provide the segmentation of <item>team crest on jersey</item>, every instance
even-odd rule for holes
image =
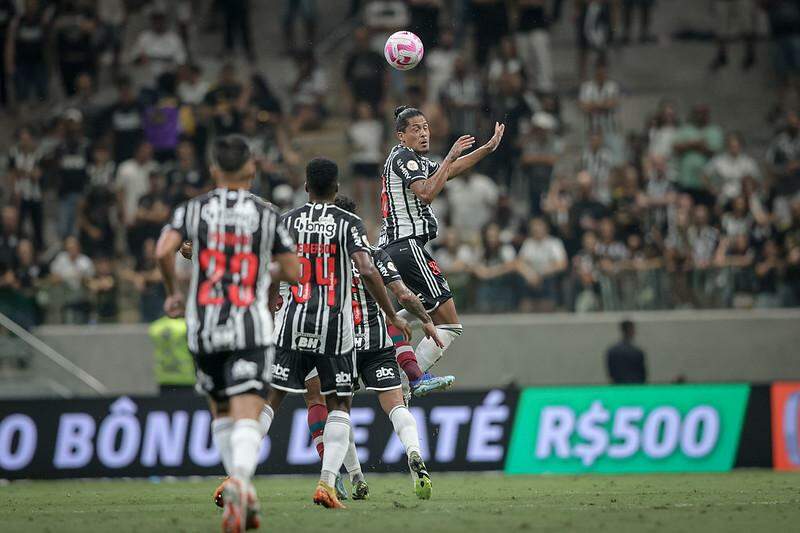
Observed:
[[[354,346],[356,350],[360,350],[364,348],[366,344],[366,339],[364,335],[355,335],[354,338]]]
[[[314,351],[318,349],[320,345],[321,340],[318,335],[303,333],[298,333],[295,338],[295,344],[298,350],[309,351]]]
[[[245,232],[253,233],[257,231],[259,227],[260,219],[259,214],[254,202],[250,201],[239,202],[230,208],[223,209],[219,198],[214,196],[202,207],[200,217],[211,227],[222,225],[227,226],[237,226],[242,227]]]
[[[416,171],[419,170],[419,164],[414,160],[409,160],[406,165],[408,169],[412,171]]]
[[[294,224],[294,229],[301,233],[314,233],[322,235],[328,238],[332,238],[335,236],[337,223],[334,218],[330,216],[324,216],[315,221],[305,217],[295,219]]]

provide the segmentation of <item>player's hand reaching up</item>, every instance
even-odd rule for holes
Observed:
[[[164,303],[164,308],[165,314],[171,318],[177,318],[183,316],[185,311],[185,304],[183,295],[180,293],[176,293],[167,297]]]
[[[404,340],[408,341],[412,338],[412,334],[411,327],[405,319],[398,315],[394,315],[393,317],[388,319],[391,324],[402,332],[404,337]]]
[[[504,134],[505,129],[505,125],[496,121],[495,128],[493,137],[486,143],[486,147],[492,152],[496,150],[500,143]]]
[[[457,139],[451,148],[446,157],[447,161],[453,162],[466,150],[470,148],[474,145],[475,141],[474,137],[470,135],[463,135]]]
[[[426,337],[433,340],[437,347],[444,349],[445,347],[443,343],[438,336],[437,330],[435,326],[432,322],[423,323],[422,327]]]

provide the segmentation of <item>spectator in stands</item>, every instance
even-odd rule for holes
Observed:
[[[347,131],[347,140],[351,151],[350,162],[351,172],[354,180],[355,198],[363,213],[373,213],[377,216],[377,209],[367,210],[366,206],[377,206],[380,196],[382,166],[385,152],[386,129],[383,122],[377,118],[373,107],[366,100],[356,104],[356,119],[349,127]]]
[[[77,92],[76,80],[80,74],[86,73],[94,80],[97,75],[97,53],[95,45],[95,33],[97,29],[97,20],[94,10],[73,0],[64,3],[54,21],[54,28],[59,67],[64,91],[67,96],[74,96]]]
[[[601,310],[601,306],[597,278],[597,259],[595,251],[597,242],[596,234],[590,230],[583,234],[581,247],[572,258],[572,269],[569,287],[573,300],[572,308],[578,313],[596,311]]]
[[[304,49],[315,44],[315,40],[317,13],[315,0],[287,0],[287,6],[283,21],[283,28],[286,47],[287,52],[291,53],[296,51],[295,34],[295,20],[300,18],[303,23],[306,35],[304,41],[305,45],[298,48]]]
[[[548,224],[543,218],[538,217],[531,219],[528,231],[529,235],[523,243],[518,255],[517,268],[527,284],[520,310],[546,312],[554,310],[559,298],[560,274],[566,270],[568,264],[566,251],[563,242],[558,238],[550,235]]]
[[[729,133],[725,139],[726,150],[714,156],[709,162],[704,170],[705,178],[710,184],[711,191],[716,195],[718,205],[724,205],[740,195],[742,191],[742,181],[746,178],[760,180],[761,174],[756,161],[751,157],[743,152],[743,143],[740,133]]]
[[[645,164],[645,183],[644,190],[638,201],[640,206],[645,210],[643,221],[648,232],[656,231],[659,235],[665,231],[667,225],[668,207],[674,203],[676,198],[676,193],[673,183],[669,178],[669,169],[665,158],[658,156],[649,159]]]
[[[481,230],[491,219],[499,194],[499,189],[495,182],[487,176],[476,172],[467,172],[449,182],[446,191],[449,207],[450,221],[451,225],[458,228],[463,239],[469,242],[477,242],[480,238]]]
[[[144,241],[149,238],[157,238],[164,225],[168,220],[171,211],[166,194],[166,180],[162,173],[154,171],[149,174],[147,192],[139,198],[133,222],[128,228],[128,245],[135,255],[142,252]]]
[[[782,129],[770,142],[766,155],[766,161],[774,191],[773,209],[778,227],[785,226],[789,219],[789,208],[790,198],[800,191],[800,119],[795,111],[788,111]]]
[[[727,236],[734,237],[738,235],[743,235],[750,236],[754,226],[755,221],[750,212],[747,197],[740,195],[732,200],[729,212],[724,213],[721,220],[721,225],[722,233]]]
[[[782,283],[785,275],[786,265],[781,255],[780,247],[775,241],[770,239],[764,243],[759,260],[755,263],[755,273],[757,281],[757,292],[755,304],[757,308],[776,308],[781,306],[781,295]]]
[[[101,142],[96,144],[92,149],[91,156],[91,162],[86,170],[89,177],[89,187],[100,187],[108,189],[113,189],[117,166],[113,159],[108,146]]]
[[[16,105],[27,103],[33,92],[40,103],[48,98],[49,77],[46,54],[46,46],[52,21],[53,10],[42,6],[38,0],[25,0],[24,9],[9,25],[5,49],[5,70],[14,81]]]
[[[585,171],[578,172],[576,183],[577,187],[577,191],[575,198],[570,207],[570,227],[569,238],[580,239],[584,231],[590,230],[595,232],[599,220],[607,215],[608,211],[607,207],[598,201],[594,193],[594,185],[591,175]]]
[[[481,66],[485,65],[489,53],[509,31],[509,16],[505,0],[471,0],[469,11],[475,26],[475,63]]]
[[[439,31],[439,21],[443,0],[408,0],[410,20],[410,30],[416,34],[426,46],[433,48],[438,45]]]
[[[542,210],[542,201],[549,191],[555,168],[563,151],[563,143],[555,134],[556,121],[549,113],[538,112],[531,118],[530,122],[523,121],[520,130],[522,134],[518,142],[521,152],[520,159],[521,171],[526,181],[529,194],[529,209],[532,214],[539,214]]]
[[[518,0],[518,17],[516,38],[518,50],[524,62],[529,86],[544,92],[551,92],[555,89],[549,31],[551,19],[546,0]]]
[[[102,31],[101,48],[104,54],[110,53],[111,57],[112,72],[115,76],[118,72],[121,59],[122,44],[125,36],[125,26],[127,13],[125,0],[104,0],[97,3],[97,14],[98,22]],[[102,55],[100,60],[105,61]]]
[[[131,281],[139,294],[139,303],[140,321],[149,323],[159,318],[163,313],[163,304],[165,295],[155,256],[155,239],[147,238],[142,245],[142,252],[136,262],[135,271],[128,271],[124,276]]]
[[[517,48],[514,41],[511,36],[505,36],[501,40],[496,53],[490,62],[487,70],[488,92],[493,97],[497,95],[500,91],[501,81],[514,77],[524,78],[526,74],[523,68],[523,63],[518,55]]]
[[[15,205],[19,208],[20,225],[24,227],[27,221],[31,223],[33,240],[36,251],[42,251],[44,242],[43,237],[44,214],[43,209],[43,173],[41,164],[43,156],[42,151],[30,128],[22,127],[15,134],[16,142],[9,150],[8,159],[9,176],[11,181],[9,190],[13,191]]]
[[[510,245],[502,243],[500,239],[500,227],[491,221],[484,229],[482,233],[482,249],[480,257],[473,269],[474,274],[480,282],[476,296],[477,309],[481,312],[508,312],[515,306],[515,299],[513,283],[514,279],[513,274],[516,267],[515,259],[516,255],[514,248]]]
[[[176,95],[176,79],[173,73],[169,72],[158,76],[158,98],[156,102],[145,110],[143,117],[143,126],[145,138],[152,146],[154,151],[154,158],[161,164],[174,160],[176,148],[180,138],[179,105]]]
[[[438,102],[442,91],[446,84],[452,77],[456,60],[460,56],[460,51],[455,48],[455,37],[453,31],[449,29],[443,29],[439,41],[439,45],[434,48],[429,52],[426,51],[424,65],[427,71],[427,102]]]
[[[603,137],[600,131],[594,131],[589,138],[589,143],[581,155],[580,170],[585,171],[590,175],[592,180],[594,197],[599,201],[605,205],[610,205],[611,201],[611,174],[614,167],[614,158],[610,150],[603,145]]]
[[[385,96],[385,87],[388,80],[386,73],[384,57],[370,48],[369,31],[366,27],[359,27],[353,34],[355,48],[350,54],[346,61],[344,76],[347,83],[354,109],[362,102],[367,102],[374,110],[380,110]]]
[[[692,222],[687,231],[688,243],[691,251],[690,264],[692,271],[691,285],[693,292],[693,301],[696,307],[708,308],[714,303],[718,296],[714,283],[713,259],[720,239],[720,231],[711,224],[709,208],[701,204],[694,207]]]
[[[459,56],[454,65],[454,74],[452,79],[444,86],[442,94],[442,104],[446,114],[451,134],[453,140],[466,132],[474,132],[479,130],[480,112],[484,97],[482,84],[479,77],[469,66],[463,56]]]
[[[32,242],[27,239],[21,239],[16,250],[15,275],[18,297],[15,304],[17,311],[15,320],[27,329],[42,322],[42,310],[37,300],[37,294],[44,283],[45,271],[42,265],[38,263]]]
[[[227,0],[220,2],[223,12],[225,23],[225,30],[224,34],[225,50],[224,52],[228,57],[235,52],[235,46],[237,38],[241,40],[243,48],[250,63],[255,63],[256,57],[253,46],[252,41],[250,25],[251,18],[250,9],[250,0]],[[285,31],[289,31],[294,21],[290,21],[285,27]],[[313,39],[312,35],[313,31],[309,33],[309,40]],[[300,3],[308,4],[310,0],[306,0]],[[290,3],[296,4],[295,0],[290,0]]]
[[[521,125],[528,123],[532,113],[525,96],[523,79],[521,73],[506,73],[498,81],[497,94],[489,100],[489,116],[502,117],[506,125],[504,141],[497,149],[494,156],[482,167],[500,184],[506,187],[510,186],[514,173],[518,169],[520,153],[519,146],[519,137]]]
[[[119,164],[128,159],[132,158],[137,147],[143,138],[143,127],[142,108],[137,100],[131,79],[127,77],[121,77],[117,82],[117,99],[108,108],[105,112],[103,122],[103,133],[110,135],[113,146],[113,154],[115,162]]]
[[[713,4],[715,18],[717,22],[715,29],[715,38],[717,46],[716,54],[709,67],[712,72],[728,64],[728,57],[727,50],[729,45],[735,41],[740,39],[744,41],[744,55],[742,61],[742,69],[747,70],[755,64],[755,26],[757,18],[755,0],[716,0]]]
[[[772,50],[773,65],[780,84],[779,93],[779,100],[785,109],[791,97],[791,93],[795,91],[795,97],[800,97],[800,53],[798,49],[800,45],[800,5],[794,0],[763,0],[759,3],[767,12],[772,40],[771,46]]]
[[[674,103],[670,101],[662,101],[659,106],[659,109],[648,132],[648,157],[659,157],[669,161],[672,155],[674,139],[679,127],[679,123],[677,111]]]
[[[603,217],[598,224],[598,239],[595,249],[599,269],[605,274],[610,276],[615,274],[623,267],[623,263],[630,258],[630,253],[625,244],[619,238],[618,230],[614,221],[611,217]]]
[[[800,239],[785,239],[786,263],[785,281],[786,289],[783,301],[784,305],[795,306],[800,305]],[[800,211],[800,206],[797,210]]]
[[[187,60],[187,53],[183,41],[175,31],[169,28],[166,13],[162,7],[156,6],[150,14],[151,27],[141,32],[137,37],[129,54],[130,60],[147,67],[147,75],[145,81],[146,85],[153,85],[161,74],[173,71]]]
[[[680,127],[674,138],[673,149],[677,169],[675,179],[681,190],[690,194],[695,202],[713,206],[715,200],[703,178],[704,171],[711,158],[723,148],[723,132],[719,126],[710,122],[709,107],[703,103],[693,106],[689,121]]]
[[[119,312],[118,299],[118,284],[114,261],[108,256],[100,255],[95,260],[95,274],[85,282],[92,306],[93,321],[100,323],[113,323],[117,321]]]
[[[81,247],[84,252],[91,258],[113,255],[115,250],[115,235],[113,215],[116,204],[116,198],[113,189],[109,186],[95,185],[90,187],[80,203],[78,209],[77,222]]]
[[[595,74],[593,79],[583,82],[580,89],[579,105],[586,119],[587,131],[591,133],[598,132],[602,134],[605,145],[609,147],[616,163],[622,158],[622,140],[619,133],[617,116],[620,103],[620,92],[619,85],[614,81],[608,79],[606,65],[602,62],[598,62],[595,68]]]
[[[61,299],[65,303],[61,309],[62,319],[65,323],[82,324],[88,322],[90,307],[85,284],[95,275],[94,265],[90,258],[82,253],[78,239],[73,236],[68,236],[64,242],[64,250],[57,255],[50,266],[51,283],[61,292]]]
[[[56,148],[55,161],[58,187],[59,205],[59,234],[62,239],[75,234],[77,209],[82,196],[89,182],[88,172],[89,158],[89,140],[84,136],[83,125],[83,117],[79,111],[72,109],[65,112],[63,117],[64,129],[64,141]]]
[[[647,380],[647,375],[644,352],[634,344],[635,332],[635,324],[629,320],[625,320],[619,324],[622,338],[617,344],[610,347],[606,353],[606,365],[609,378],[613,384],[644,384]]]
[[[13,265],[17,247],[20,241],[19,234],[19,210],[15,207],[11,205],[5,205],[0,212],[0,264],[8,265],[9,269]]]
[[[574,17],[578,48],[578,74],[580,80],[586,80],[586,67],[590,52],[594,52],[597,62],[605,64],[607,60],[607,49],[611,39],[612,28],[610,0],[576,0],[576,16]]]
[[[190,64],[188,65],[182,65],[179,69],[177,75],[178,82],[177,87],[177,95],[181,104],[192,106],[199,106],[204,102],[210,88],[210,84],[203,77],[203,70],[198,64]]]
[[[319,128],[326,113],[324,102],[328,92],[328,81],[325,72],[317,63],[313,51],[308,51],[298,54],[296,61],[297,63],[298,75],[293,85],[292,94],[292,103],[294,118],[292,122],[292,129],[294,133],[305,130]]]
[[[199,164],[194,146],[190,141],[182,141],[178,146],[176,152],[176,162],[166,171],[167,185],[167,194],[172,207],[189,199],[204,193],[209,190],[211,183],[206,169]]]
[[[17,8],[15,0],[0,0],[0,46],[5,47],[7,41],[8,31],[17,13]],[[0,107],[6,107],[9,102],[9,90],[10,80],[7,74],[5,66],[5,60],[0,65]]]
[[[651,10],[656,0],[623,0],[622,4],[623,10],[623,29],[622,44],[628,45],[631,41],[633,30],[633,17],[634,11],[638,11],[639,15],[639,43],[655,42],[655,37],[650,33]]]
[[[153,159],[153,147],[144,140],[138,146],[134,157],[122,163],[117,171],[116,184],[118,191],[120,218],[127,227],[134,224],[140,198],[147,192],[149,185],[149,175],[158,169],[157,163]]]

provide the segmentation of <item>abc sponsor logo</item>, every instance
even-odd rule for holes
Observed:
[[[394,369],[386,367],[381,367],[376,370],[375,375],[377,380],[380,381],[388,379],[395,379],[395,374]]]
[[[272,365],[272,371],[273,379],[279,379],[285,381],[289,379],[289,375],[290,369],[279,364],[276,363]]]
[[[335,377],[336,385],[347,385],[352,384],[352,375],[347,372],[338,372]]]

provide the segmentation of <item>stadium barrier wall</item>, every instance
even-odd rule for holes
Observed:
[[[42,400],[0,402],[0,479],[45,478],[131,477],[206,475],[222,475],[223,471],[210,434],[210,416],[204,399],[191,393],[159,397],[122,397],[68,401]],[[518,395],[518,391],[494,389],[474,392],[455,392],[423,398],[413,403],[411,410],[420,428],[421,446],[430,466],[437,471],[502,471]],[[319,459],[309,435],[306,408],[300,396],[288,396],[262,446],[258,474],[319,473]],[[351,417],[360,458],[367,471],[407,471],[403,447],[373,394],[360,394],[355,397]]]
[[[774,461],[774,465],[777,470],[792,471],[800,471],[800,382],[779,382],[772,385],[771,397],[772,425],[772,446]]]
[[[685,385],[501,389],[437,394],[414,402],[410,410],[419,424],[423,452],[432,471],[503,471],[511,474],[534,473],[591,473],[727,471],[733,467],[772,467],[770,385],[709,384]],[[222,468],[210,434],[210,417],[204,401],[190,392],[159,397],[117,397],[102,399],[0,401],[0,479],[222,475]],[[289,396],[262,447],[258,474],[317,473],[319,460],[308,433],[305,405],[299,396]],[[356,395],[352,415],[359,455],[367,471],[405,471],[403,449],[373,394]],[[793,385],[788,397],[800,390],[800,383]]]
[[[457,376],[456,386],[466,388],[504,387],[512,383],[518,386],[603,384],[608,382],[603,355],[607,347],[618,340],[618,323],[625,316],[637,322],[637,342],[647,354],[648,382],[668,383],[680,376],[691,382],[746,382],[767,383],[779,380],[800,379],[800,358],[795,356],[800,340],[800,310],[760,311],[681,311],[583,315],[563,314],[541,315],[467,315],[463,317],[464,333],[453,345],[440,365],[441,369]],[[145,326],[50,326],[39,328],[36,333],[63,354],[95,376],[115,394],[145,395],[156,393],[153,366],[153,349]]]

